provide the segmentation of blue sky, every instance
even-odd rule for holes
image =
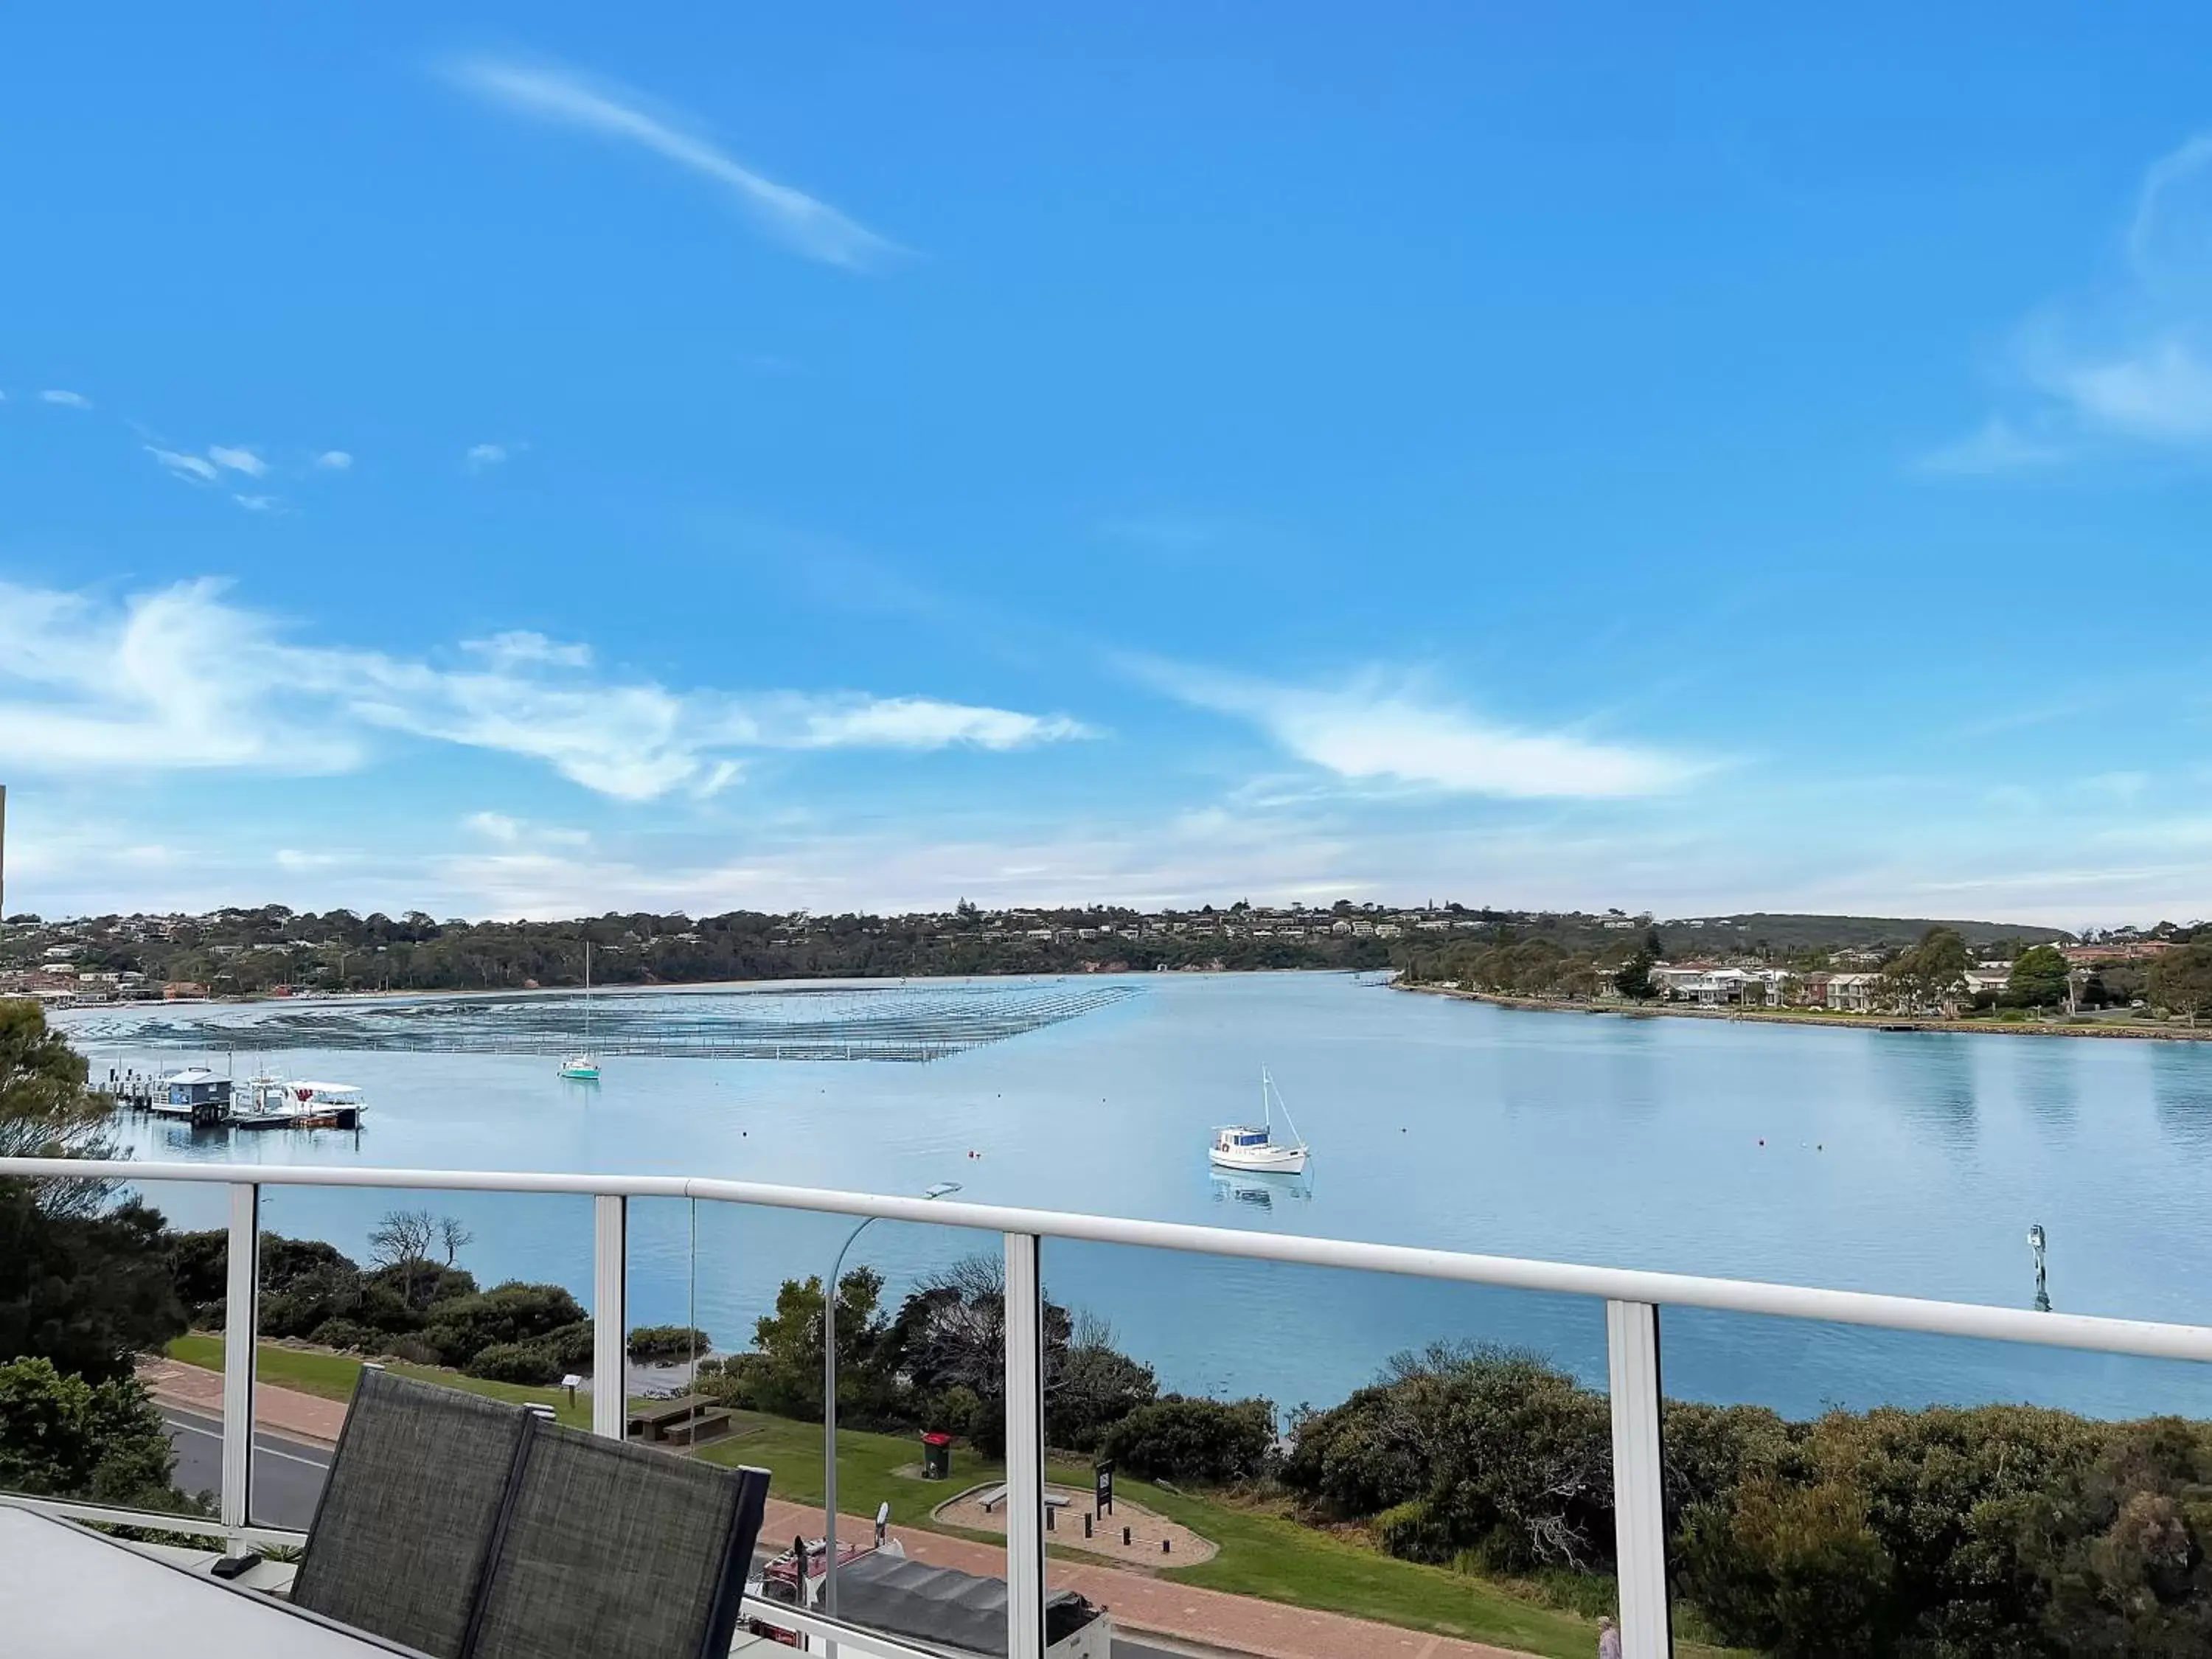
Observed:
[[[270,902],[470,914],[1281,898],[1901,911],[2090,923],[2212,915],[2207,507],[2212,507],[2212,17],[2194,8],[1867,8],[1816,22],[1748,6],[1665,19],[1644,8],[1279,7],[655,9],[258,8],[21,18],[1,64],[0,778],[10,786],[9,906],[60,912]]]

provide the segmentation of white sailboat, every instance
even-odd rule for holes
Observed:
[[[558,1075],[564,1079],[597,1082],[600,1076],[599,1065],[591,1048],[591,945],[586,939],[585,949],[583,1006],[584,1012],[584,1046],[581,1049],[565,1057],[557,1068]]]
[[[1255,1173],[1303,1174],[1307,1167],[1310,1150],[1299,1134],[1267,1069],[1262,1070],[1263,1124],[1218,1127],[1209,1156],[1211,1164],[1218,1168]],[[1290,1139],[1277,1140],[1273,1126],[1273,1113],[1277,1107],[1282,1107]]]

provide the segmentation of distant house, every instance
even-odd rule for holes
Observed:
[[[1964,976],[1966,995],[1970,999],[1984,994],[1996,994],[2002,993],[2009,984],[2010,971],[2008,967],[1979,966],[1966,970]]]
[[[2120,940],[2100,944],[2066,945],[2059,947],[2062,955],[2070,965],[2080,966],[2156,957],[2172,948],[2171,941],[2160,939],[2138,939]]]
[[[1866,1012],[1873,1011],[1879,1000],[1883,976],[1879,974],[1864,972],[1834,973],[1828,976],[1826,1006],[1834,1012]]]

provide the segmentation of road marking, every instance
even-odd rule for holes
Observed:
[[[255,1449],[259,1455],[281,1458],[326,1472],[328,1462],[280,1450],[267,1443],[267,1437],[257,1435]],[[178,1413],[168,1419],[171,1426],[186,1431],[203,1435],[220,1441],[223,1437],[220,1429],[210,1428],[184,1419],[185,1413]]]

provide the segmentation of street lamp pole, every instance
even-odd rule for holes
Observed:
[[[826,1616],[836,1616],[837,1486],[836,1426],[837,1389],[835,1320],[842,1264],[853,1243],[877,1218],[871,1216],[861,1220],[848,1234],[837,1254],[825,1289],[823,1319],[824,1355],[824,1413],[825,1559],[822,1608]],[[921,1196],[933,1200],[961,1190],[961,1183],[947,1182],[931,1184]],[[799,1563],[802,1590],[805,1578],[805,1563]]]

